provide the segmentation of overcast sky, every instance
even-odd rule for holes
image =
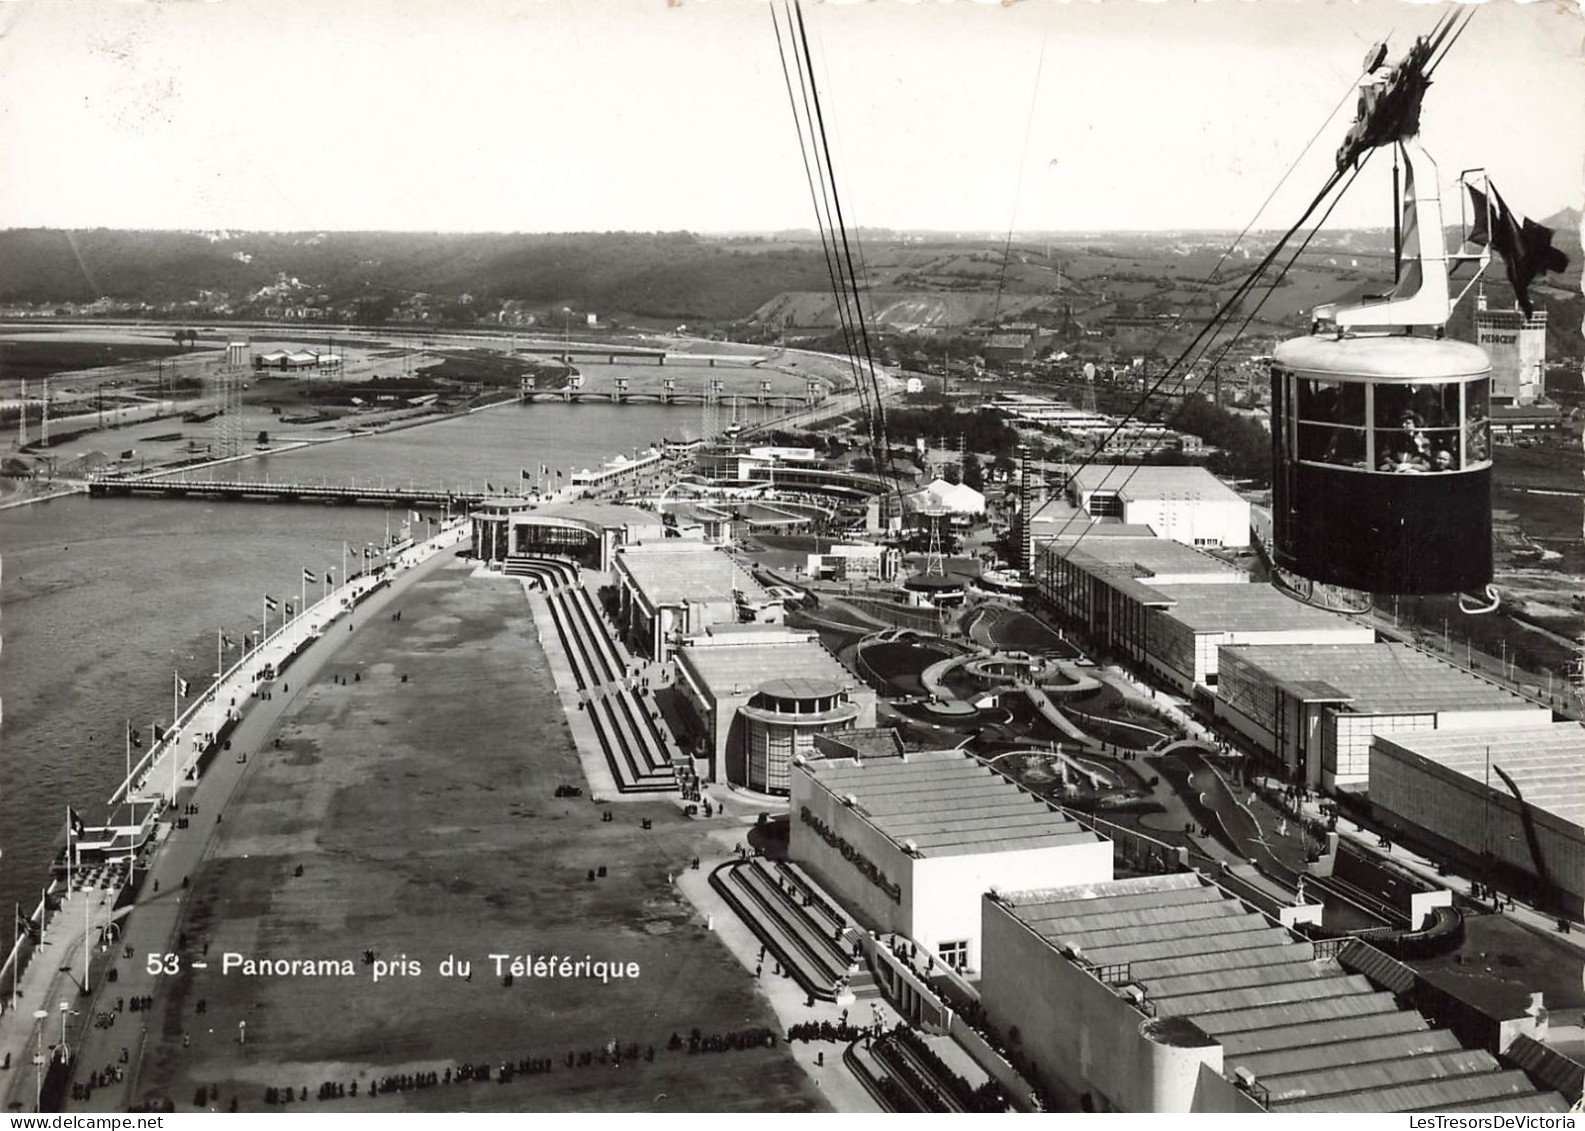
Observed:
[[[720,231],[812,227],[813,218],[766,0],[289,0],[0,0],[0,226],[547,231],[622,229]],[[1345,102],[1261,222],[1286,227],[1325,176],[1353,109],[1352,85],[1370,43],[1387,38],[1394,59],[1444,9],[1400,0],[1266,0],[947,3],[805,4],[848,224],[961,230],[1243,227],[1340,101]],[[1441,67],[1425,102],[1424,139],[1449,183],[1463,167],[1485,166],[1512,206],[1538,218],[1585,199],[1585,26],[1577,0],[1491,0]],[[1380,183],[1364,177],[1333,223],[1387,224]]]

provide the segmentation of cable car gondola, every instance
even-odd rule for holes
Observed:
[[[1339,167],[1378,145],[1393,145],[1406,169],[1397,254],[1397,284],[1389,294],[1346,305],[1317,307],[1310,335],[1280,343],[1271,362],[1273,473],[1273,563],[1316,584],[1375,594],[1488,593],[1492,577],[1490,392],[1491,361],[1479,346],[1444,338],[1444,327],[1460,295],[1450,299],[1449,271],[1469,262],[1478,265],[1463,294],[1489,262],[1489,248],[1446,253],[1436,166],[1417,138],[1426,51],[1414,51],[1396,68],[1361,83],[1360,114],[1339,157]]]

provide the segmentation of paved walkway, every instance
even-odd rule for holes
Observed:
[[[774,976],[775,962],[765,955],[758,938],[707,883],[712,869],[736,856],[730,846],[746,842],[746,828],[726,830],[717,840],[723,845],[721,853],[701,858],[699,870],[684,870],[675,882],[746,970],[762,969],[757,985],[785,1030],[795,1023],[811,1021],[840,1022],[845,1010],[834,1003],[819,1001],[811,1008],[805,993],[790,976]],[[843,1042],[789,1042],[789,1051],[837,1112],[871,1112],[883,1110],[842,1061]],[[872,1022],[874,1010],[887,1031],[902,1020],[883,999],[860,1001],[848,1011],[848,1022],[859,1026]]]

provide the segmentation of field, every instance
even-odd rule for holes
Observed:
[[[14,382],[26,379],[36,396],[42,379],[59,374],[138,362],[148,362],[195,352],[171,341],[162,344],[154,340],[87,341],[61,338],[54,335],[31,335],[27,336],[9,336],[0,340],[0,373],[4,379],[4,389],[12,391]]]
[[[609,823],[586,797],[556,798],[558,785],[586,786],[540,658],[527,605],[515,582],[471,581],[460,562],[420,581],[401,601],[402,620],[366,624],[302,692],[280,728],[281,752],[252,765],[193,884],[184,930],[190,947],[207,951],[211,968],[166,980],[143,1062],[138,1094],[169,1096],[184,1111],[201,1085],[259,1111],[269,1088],[294,1090],[308,1110],[812,1110],[824,1106],[782,1045],[691,1055],[671,1038],[780,1028],[747,976],[669,881],[703,848],[707,828],[666,803],[620,806]],[[392,1076],[437,1074],[470,1062],[490,1072],[525,1059],[549,1061],[550,1069],[510,1080],[370,1093],[370,1086]],[[325,977],[223,975],[216,960],[228,952],[256,959],[348,961],[351,974]],[[630,976],[606,980],[552,963],[551,975],[498,972],[491,954],[637,964]],[[353,1093],[332,1103],[315,1099],[327,1082]],[[444,969],[447,958],[472,963],[468,977]]]

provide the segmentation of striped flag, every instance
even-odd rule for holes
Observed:
[[[189,682],[184,678],[178,677],[178,689],[180,697],[186,697],[189,693]]]
[[[317,577],[315,573],[305,567],[303,570],[303,579],[306,583],[313,584],[317,582]]]
[[[270,611],[277,611],[279,606],[275,599],[265,594],[264,601],[266,608]]]
[[[235,646],[235,642],[228,636],[222,632],[221,636],[222,648],[230,648]]]
[[[284,607],[285,614],[289,616],[293,613],[293,604],[288,598],[285,602],[285,609]]]

